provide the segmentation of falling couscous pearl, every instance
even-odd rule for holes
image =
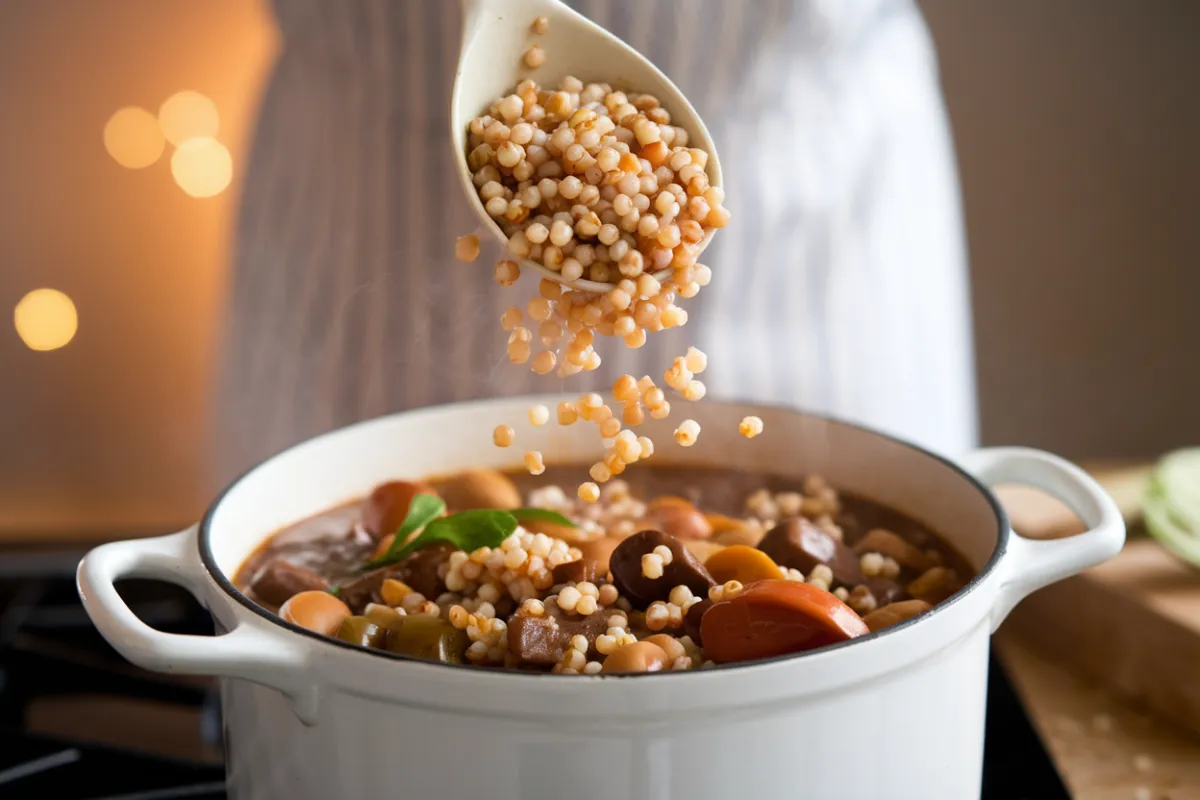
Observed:
[[[600,424],[600,432],[602,437],[607,439],[616,437],[621,429],[621,423],[619,419],[615,417],[610,417]]]
[[[693,446],[696,442],[700,433],[700,426],[696,421],[689,419],[685,419],[677,428],[674,433],[675,441],[680,445],[686,447]]]
[[[524,463],[527,470],[531,475],[540,475],[545,472],[545,467],[542,455],[540,451],[528,451],[524,457]]]
[[[747,439],[751,439],[759,435],[763,432],[764,424],[762,419],[756,416],[746,416],[741,421],[739,425],[739,433]]]
[[[480,243],[478,238],[474,233],[457,238],[455,245],[455,255],[458,260],[467,263],[475,261],[478,257],[480,253]]]
[[[540,375],[546,375],[554,369],[556,362],[556,358],[553,352],[547,350],[538,353],[534,358],[532,364],[532,368],[534,372]]]
[[[638,438],[638,445],[639,443],[641,453],[640,458],[644,460],[650,457],[654,454],[654,448],[653,441],[647,437],[643,436]]]
[[[504,331],[510,332],[523,322],[524,316],[522,310],[515,306],[511,306],[501,315],[501,325]]]
[[[513,285],[520,278],[520,270],[518,265],[515,261],[509,260],[503,260],[497,263],[494,272],[495,279],[500,285],[507,286]]]
[[[622,423],[629,427],[635,427],[644,423],[645,416],[644,407],[639,403],[634,402],[626,405],[622,412]]]
[[[578,412],[574,403],[567,401],[561,401],[557,408],[557,416],[558,424],[564,426],[574,424],[578,418]]]
[[[509,447],[513,442],[515,438],[515,432],[512,427],[505,425],[497,425],[493,432],[493,441],[496,446],[501,447]]]

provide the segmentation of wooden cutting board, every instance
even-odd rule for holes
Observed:
[[[1077,672],[1024,640],[1005,624],[993,640],[1009,678],[1074,800],[1200,800],[1200,737],[1145,713],[1106,690],[1078,676]]]
[[[1013,611],[1004,627],[1061,665],[1068,666],[1139,707],[1200,735],[1200,570],[1184,563],[1144,534],[1137,509],[1148,466],[1091,465],[1088,469],[1121,504],[1131,531],[1126,546],[1116,558],[1089,571],[1036,592]],[[1030,490],[1005,488],[999,492],[1018,531],[1035,538],[1057,538],[1082,531],[1082,523],[1064,506]]]

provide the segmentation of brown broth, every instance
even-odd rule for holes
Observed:
[[[249,588],[260,568],[276,558],[313,570],[334,583],[358,573],[360,567],[373,553],[377,544],[356,527],[362,508],[362,500],[343,504],[286,527],[266,539],[236,572],[234,584],[255,599]],[[763,487],[771,492],[799,491],[801,481],[768,474],[707,467],[648,467],[631,470],[621,476],[634,496],[646,500],[663,495],[684,496],[701,510],[733,516],[743,515],[746,497]],[[843,528],[846,544],[851,546],[871,528],[886,528],[919,547],[939,550],[945,563],[966,580],[974,573],[962,556],[927,527],[905,515],[874,502],[839,491],[841,510],[834,520]],[[558,485],[569,491],[587,478],[585,465],[549,466],[543,474],[535,477],[522,470],[507,473],[524,495],[539,487]]]

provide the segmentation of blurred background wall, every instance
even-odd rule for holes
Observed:
[[[186,523],[211,499],[209,415],[214,349],[239,182],[259,97],[278,43],[264,0],[4,0],[0,10],[0,309],[14,309],[31,290],[49,286],[72,298],[79,328],[68,346],[41,353],[23,344],[10,321],[0,327],[0,532],[68,531],[80,535],[122,534]],[[1200,105],[1194,89],[1200,66],[1200,5],[1185,0],[925,1],[923,6],[939,46],[944,83],[957,142],[970,239],[983,437],[987,443],[1032,443],[1075,458],[1152,456],[1169,447],[1200,441],[1200,328],[1196,320],[1200,297]],[[184,89],[201,93],[220,111],[215,144],[202,152],[159,142],[137,124],[158,114],[163,102]],[[106,150],[104,128],[115,112],[130,105],[146,111],[124,119],[117,155],[131,163],[162,147],[150,164],[131,170]],[[197,185],[187,160],[226,154],[232,168],[228,185]]]
[[[1012,0],[1002,3],[956,0],[927,0],[922,4],[938,45],[944,88],[955,133],[966,209],[972,276],[982,434],[986,443],[1020,443],[1040,446],[1075,458],[1150,457],[1165,449],[1200,442],[1200,108],[1196,87],[1200,68],[1200,4],[1186,0]]]
[[[2,0],[0,16],[0,310],[0,529],[126,533],[187,522],[203,508],[208,486],[208,412],[216,330],[240,166],[248,147],[255,107],[276,41],[266,7],[256,0]],[[171,96],[187,89],[211,98],[221,116],[216,138],[231,154],[233,183],[213,197],[190,197],[174,179],[171,144],[158,141],[162,154],[146,167],[122,167],[106,148],[105,124],[122,107],[142,108],[110,142],[128,163],[141,164],[154,155],[155,142],[143,123]],[[76,306],[79,330],[67,346],[44,353],[27,348],[14,330],[12,311],[26,293],[44,286],[64,292]]]

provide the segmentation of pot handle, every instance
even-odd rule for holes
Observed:
[[[1078,467],[1057,456],[1031,448],[1003,447],[978,450],[961,459],[961,464],[989,488],[1002,484],[1020,484],[1040,489],[1065,503],[1088,527],[1087,532],[1056,540],[1033,540],[1011,532],[1008,547],[1001,564],[1001,584],[997,601],[990,618],[993,632],[1017,604],[1029,594],[1049,584],[1097,565],[1115,556],[1121,549],[1125,540],[1125,524],[1117,505],[1094,479]]]
[[[84,557],[77,568],[77,587],[85,610],[104,638],[127,660],[150,671],[195,675],[210,675],[243,679],[278,690],[288,697],[297,716],[306,724],[314,724],[317,716],[317,682],[307,678],[305,651],[264,627],[240,620],[230,632],[213,637],[167,633],[153,629],[137,617],[116,591],[114,582],[126,578],[158,579],[185,588],[206,605],[196,573],[188,569],[189,556],[196,547],[196,527],[162,537],[108,543],[95,548]]]

